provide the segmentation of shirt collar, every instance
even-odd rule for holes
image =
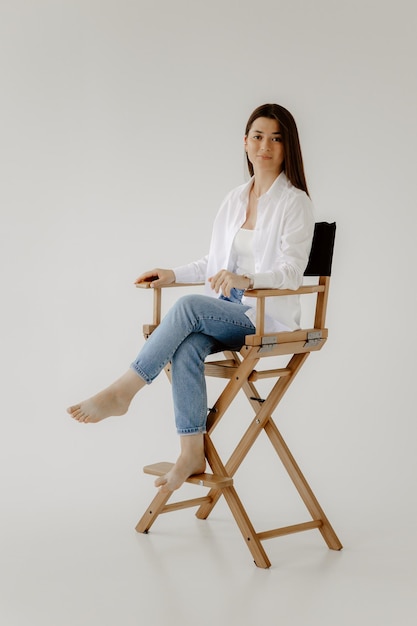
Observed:
[[[272,199],[278,199],[281,195],[284,188],[288,186],[289,182],[287,177],[283,170],[275,180],[271,186],[265,194]]]
[[[278,199],[282,192],[284,188],[288,186],[289,181],[284,172],[282,171],[275,180],[268,190],[264,195],[273,199]],[[239,198],[243,201],[248,201],[249,193],[254,181],[255,176],[252,176],[250,180],[244,185]]]

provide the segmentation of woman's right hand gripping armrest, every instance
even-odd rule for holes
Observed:
[[[150,287],[159,287],[171,284],[175,282],[175,274],[173,270],[169,269],[154,268],[154,269],[143,273],[135,280],[134,284],[151,283]]]

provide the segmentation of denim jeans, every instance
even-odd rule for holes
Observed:
[[[150,336],[130,367],[149,384],[153,381],[165,366],[170,362],[172,367],[172,391],[177,432],[181,435],[201,433],[205,432],[207,415],[207,395],[204,371],[204,360],[210,354],[228,349],[237,350],[243,346],[245,336],[255,332],[255,327],[245,314],[248,308],[240,303],[243,291],[233,289],[230,298],[220,297],[219,299],[202,295],[188,295],[181,298],[174,304],[160,324]]]

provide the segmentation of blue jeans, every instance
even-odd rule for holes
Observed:
[[[244,343],[245,336],[255,332],[255,327],[245,314],[249,307],[242,305],[240,301],[243,292],[239,290],[232,290],[231,298],[226,298],[222,296],[218,299],[202,295],[190,295],[182,297],[175,303],[149,338],[130,367],[149,384],[153,381],[165,366],[170,362],[172,367],[172,389],[177,432],[181,435],[201,433],[206,431],[207,407],[207,395],[204,368],[205,358],[210,354],[226,350],[239,350]]]

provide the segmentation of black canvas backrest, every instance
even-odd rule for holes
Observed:
[[[334,245],[336,228],[336,223],[318,222],[315,225],[311,251],[307,267],[304,273],[305,276],[331,276],[331,271]]]

